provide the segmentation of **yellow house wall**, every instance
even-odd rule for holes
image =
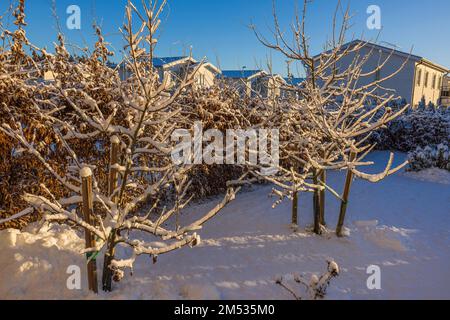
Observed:
[[[430,66],[419,63],[416,63],[416,67],[414,85],[413,106],[417,106],[424,96],[426,105],[431,102],[436,105],[441,95],[441,90],[444,73]],[[433,88],[433,79],[436,75],[436,81]],[[425,78],[428,73],[428,83],[426,84]],[[419,73],[421,78],[419,83]]]

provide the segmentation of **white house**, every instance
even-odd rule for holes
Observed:
[[[443,77],[450,71],[448,69],[430,61],[422,57],[397,50],[376,44],[359,40],[355,40],[344,45],[342,49],[362,44],[364,45],[359,51],[350,53],[337,62],[338,69],[344,70],[354,62],[355,58],[360,61],[367,56],[367,61],[364,65],[363,72],[371,72],[383,64],[385,60],[389,58],[386,64],[382,67],[380,71],[370,76],[360,78],[357,87],[363,86],[391,75],[401,69],[396,75],[380,83],[380,91],[383,88],[394,90],[396,94],[400,96],[413,106],[417,106],[423,98],[427,104],[431,102],[438,105],[441,95]],[[313,58],[317,61],[321,58],[322,53]]]
[[[279,75],[274,75],[262,70],[224,70],[219,77],[220,79],[233,88],[238,91],[241,96],[254,97],[259,96],[265,99],[271,98],[274,99],[281,97],[282,93],[282,88],[286,83],[285,79]]]
[[[179,80],[184,78],[186,72],[195,70],[200,66],[195,76],[195,85],[201,88],[208,88],[214,85],[216,77],[222,72],[210,62],[199,62],[191,57],[166,57],[164,58],[153,58],[153,66],[158,69],[161,79],[168,78],[169,82],[176,84]]]
[[[177,83],[184,78],[187,72],[192,72],[200,67],[195,75],[195,86],[199,88],[209,88],[214,85],[216,77],[222,72],[210,62],[199,62],[191,57],[159,57],[157,58],[153,58],[153,66],[158,70],[161,81],[163,78],[168,82],[169,86],[176,87]],[[126,70],[122,65],[119,70],[122,80],[127,78],[130,76],[131,70]]]

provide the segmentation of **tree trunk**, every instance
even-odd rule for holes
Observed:
[[[292,211],[292,225],[294,226],[298,226],[298,192],[294,192],[293,198]]]
[[[102,287],[104,292],[112,292],[112,284],[113,272],[110,266],[115,256],[115,249],[116,233],[117,232],[113,231],[112,232],[109,239],[108,238],[107,250],[104,257],[104,261],[102,279]]]
[[[320,193],[320,223],[322,226],[326,226],[325,212],[326,196],[326,191],[324,188]],[[322,170],[321,172],[320,179],[323,183],[324,187],[325,186],[327,181],[327,174],[325,170]]]
[[[314,206],[314,233],[318,234],[319,235],[321,234],[320,215],[320,191],[315,189],[313,198]],[[314,184],[316,185],[320,184],[318,182],[318,175],[316,170],[313,171],[313,176]]]
[[[108,240],[106,252],[104,256],[104,261],[102,279],[102,287],[103,291],[108,292],[112,292],[112,285],[113,271],[109,268],[115,256],[115,249],[116,233],[113,229]],[[115,136],[111,138],[110,166],[109,171],[108,186],[108,190],[109,196],[112,196],[114,192],[118,186],[118,179],[119,171],[112,167],[120,162],[119,151],[120,153],[120,141],[118,137]],[[112,198],[113,202],[117,203],[117,195]]]
[[[339,219],[338,224],[336,230],[336,234],[338,237],[342,237],[343,235],[342,233],[344,225],[346,213],[348,205],[349,198],[351,185],[352,185],[353,175],[352,171],[349,169],[348,171],[344,189],[340,211]],[[353,162],[356,158],[356,153],[352,152],[350,156],[350,162]]]

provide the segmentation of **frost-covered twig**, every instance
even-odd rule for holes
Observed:
[[[327,291],[332,279],[338,277],[340,273],[340,269],[336,262],[332,261],[328,261],[327,271],[319,277],[313,273],[309,282],[300,276],[295,276],[294,280],[297,284],[301,284],[306,290],[309,299],[315,300],[322,299],[326,297]],[[276,280],[276,284],[279,285],[293,296],[297,300],[303,300],[302,296],[298,294],[291,288],[283,282],[283,278],[281,278]]]

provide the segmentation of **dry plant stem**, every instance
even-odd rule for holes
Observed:
[[[281,281],[277,281],[277,284],[280,286],[293,296],[296,301],[300,301],[303,299],[299,296],[298,296],[296,292],[292,289],[286,285]]]

